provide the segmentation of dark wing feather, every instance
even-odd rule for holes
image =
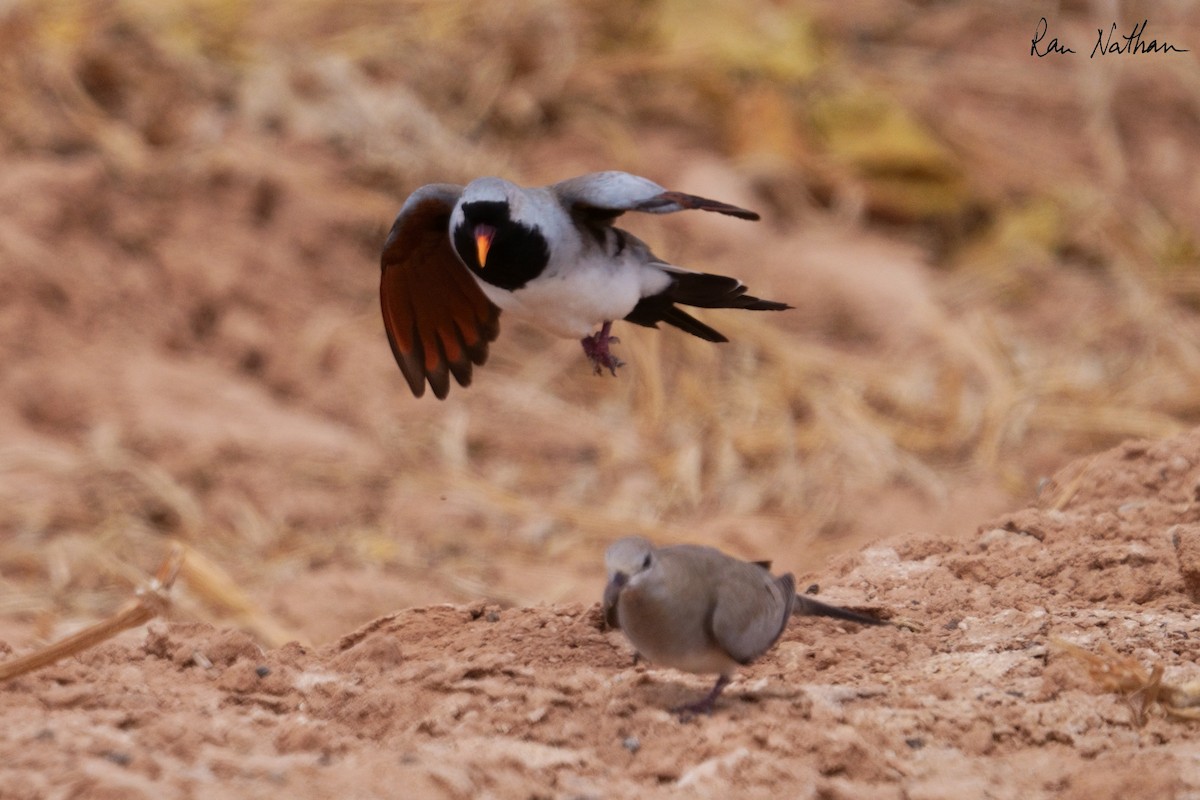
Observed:
[[[742,219],[756,221],[761,218],[758,213],[729,204],[693,195],[671,191],[665,191],[640,203],[633,210],[651,213],[669,213],[682,210],[700,210],[714,212],[732,216]]]
[[[384,325],[393,354],[415,397],[424,395],[426,380],[437,398],[444,399],[449,390],[451,374],[463,388],[471,384],[472,364],[481,365],[487,360],[489,342],[494,341],[499,331],[499,309],[490,302],[454,252],[449,239],[449,217],[463,188],[447,184],[431,184],[414,191],[398,215],[382,250],[380,296]]]
[[[750,220],[760,219],[757,213],[728,204],[692,195],[667,190],[650,180],[621,171],[609,171],[588,174],[557,183],[550,188],[579,221],[592,224],[605,224],[628,210],[650,213],[670,213],[692,209],[716,212]]]

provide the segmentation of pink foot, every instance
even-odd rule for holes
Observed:
[[[606,321],[599,332],[581,339],[581,343],[586,356],[590,360],[597,375],[602,374],[602,369],[607,368],[614,377],[618,367],[623,366],[624,362],[617,358],[609,349],[611,343],[619,343],[619,338],[610,335],[612,321]]]

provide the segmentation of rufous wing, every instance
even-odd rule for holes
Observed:
[[[444,399],[448,395],[451,374],[463,388],[471,384],[472,366],[485,364],[489,343],[499,335],[499,308],[489,301],[453,250],[449,236],[449,219],[463,187],[447,184],[429,184],[411,194],[396,219],[382,251],[380,295],[384,325],[393,354],[415,397],[422,397],[427,381],[437,398]]]

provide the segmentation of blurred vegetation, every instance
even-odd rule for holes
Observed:
[[[232,256],[247,262],[295,241],[299,260],[322,261],[328,248],[359,261],[313,267],[313,306],[271,312],[271,290],[297,282],[285,268],[242,269],[232,284],[257,297],[262,311],[233,334],[199,304],[176,309],[195,336],[134,319],[129,329],[160,338],[174,354],[217,358],[261,326],[299,345],[285,354],[239,351],[238,370],[258,363],[269,391],[386,444],[386,454],[330,466],[263,461],[307,491],[364,492],[360,505],[306,519],[255,501],[237,525],[225,526],[193,474],[155,464],[127,431],[101,446],[85,432],[66,435],[76,459],[52,463],[9,452],[0,471],[49,475],[69,494],[98,484],[85,510],[65,522],[41,507],[8,511],[0,571],[12,585],[9,614],[85,607],[86,570],[132,580],[128,562],[151,564],[160,523],[251,583],[331,560],[433,574],[451,597],[481,592],[516,601],[585,596],[601,542],[634,529],[662,538],[701,537],[749,552],[768,545],[794,555],[822,551],[821,537],[860,533],[861,511],[891,487],[902,486],[936,507],[962,475],[1028,500],[1048,469],[1129,436],[1165,436],[1200,419],[1200,353],[1197,349],[1200,241],[1200,82],[1195,60],[1052,63],[1013,57],[1031,28],[1024,11],[970,3],[849,9],[845,4],[668,0],[304,2],[28,0],[0,9],[0,154],[7,163],[100,161],[97,193],[145,210],[89,216],[92,233],[109,237],[130,260],[165,258],[158,249],[181,229],[177,217],[226,203],[223,185],[247,186],[254,212],[241,220],[252,242],[283,197],[306,197],[312,230],[278,231]],[[908,322],[910,338],[893,341],[853,302],[835,314],[725,315],[716,323],[735,343],[722,349],[644,330],[621,332],[633,362],[617,383],[582,381],[574,350],[509,324],[485,379],[440,408],[398,397],[373,307],[375,249],[406,192],[425,182],[499,173],[538,181],[613,166],[671,179],[695,161],[723,164],[769,214],[755,260],[721,251],[720,235],[665,233],[685,264],[738,274],[765,296],[802,297],[808,273],[779,267],[812,227],[897,243],[897,258],[934,266],[928,298],[874,312]],[[59,231],[32,231],[0,224],[0,259],[28,274],[50,276]],[[529,565],[560,561],[537,590],[495,571],[496,552]],[[1178,40],[1200,42],[1200,13],[1180,6],[1155,19]],[[18,358],[18,327],[0,328],[5,357]],[[412,510],[447,493],[456,499],[444,514]],[[15,270],[1,282],[17,298],[25,287]],[[522,415],[535,416],[538,442],[530,446]],[[1061,11],[1086,29],[1089,11]],[[250,553],[286,566],[254,568]],[[772,252],[776,268],[754,266]]]

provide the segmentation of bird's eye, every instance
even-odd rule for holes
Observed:
[[[650,568],[652,561],[652,554],[647,554],[642,564],[642,570]]]

